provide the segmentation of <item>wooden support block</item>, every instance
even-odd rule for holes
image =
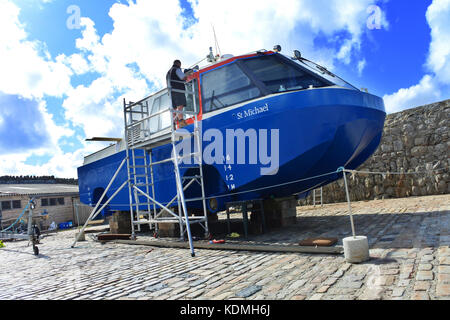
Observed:
[[[329,254],[342,254],[344,248],[340,247],[318,247],[286,245],[287,246],[277,245],[231,244],[212,244],[201,242],[196,242],[194,246],[198,249],[223,250],[240,251],[274,252],[306,253]],[[157,247],[174,248],[181,248],[190,249],[189,243],[185,242],[159,241],[147,241],[125,240],[114,240],[113,243],[136,245],[144,245]]]
[[[131,234],[99,234],[96,238],[100,241],[111,240],[130,240]]]

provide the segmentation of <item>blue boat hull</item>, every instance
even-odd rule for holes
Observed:
[[[226,130],[255,130],[266,129],[269,133],[273,130],[279,130],[279,165],[276,175],[261,175],[261,169],[270,166],[261,164],[233,164],[229,166],[222,164],[205,164],[203,168],[206,196],[218,200],[218,210],[223,210],[226,202],[274,197],[279,198],[301,193],[330,183],[342,177],[342,173],[337,172],[337,168],[355,169],[367,160],[377,149],[381,139],[386,115],[382,99],[370,94],[342,88],[322,88],[281,94],[264,98],[202,120],[202,130],[217,129],[226,137]],[[98,201],[93,195],[106,187],[114,173],[125,156],[125,150],[119,153],[78,168],[79,187],[81,201],[92,206]],[[172,162],[154,166],[155,190],[156,199],[162,203],[168,203],[175,195],[176,191]],[[110,203],[109,210],[129,210],[129,190],[125,188]],[[152,150],[152,162],[170,157],[171,145],[164,145]],[[106,196],[110,197],[127,177],[125,165]],[[186,198],[196,198],[201,196],[200,187],[195,183],[185,191]],[[201,201],[187,203],[189,208],[201,208]],[[185,169],[181,168],[181,175],[191,176],[194,169]],[[254,110],[264,106],[263,111],[255,114],[249,114],[248,110]],[[137,164],[142,164],[144,160],[136,159]],[[222,149],[226,151],[226,144],[224,140]],[[275,149],[272,144],[269,153]],[[203,147],[208,145],[204,142]]]

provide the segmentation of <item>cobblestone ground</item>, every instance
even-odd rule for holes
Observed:
[[[26,242],[5,242],[6,247],[0,249],[0,299],[241,299],[310,300],[349,299],[400,299],[404,300],[429,299],[450,299],[450,195],[352,203],[357,234],[369,236],[371,261],[361,264],[350,264],[345,262],[343,255],[334,255],[196,250],[196,258],[191,258],[188,250],[125,245],[108,243],[103,245],[86,236],[88,241],[79,243],[74,249],[70,248],[74,238],[74,230],[58,232],[43,239],[40,247],[41,255],[35,258]],[[298,243],[299,240],[314,236],[332,236],[341,239],[350,235],[350,226],[346,203],[314,207],[298,207],[297,224],[262,235],[252,237],[249,242],[266,243]]]

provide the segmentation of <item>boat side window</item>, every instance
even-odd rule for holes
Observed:
[[[220,109],[235,104],[259,97],[261,94],[260,90],[256,87],[236,63],[233,63],[208,72],[202,75],[202,80],[201,84],[203,111],[204,113]]]
[[[151,117],[149,121],[149,125],[150,133],[154,133],[158,131],[159,129],[159,116],[153,116],[155,117]],[[158,97],[154,99],[154,100],[151,112],[151,114],[154,114],[158,112],[160,107],[160,101],[161,103],[160,97]]]
[[[192,112],[198,112],[199,110],[199,105],[198,86],[198,82],[195,78],[185,84],[186,92],[185,97],[186,95],[186,106],[184,110]],[[195,97],[195,106],[194,103],[194,95]]]
[[[168,93],[164,93],[160,98],[161,99],[160,106],[160,111],[164,110],[168,110],[164,112],[159,116],[160,120],[160,130],[167,128],[171,125],[171,120],[170,113],[169,108],[170,110],[170,101]]]
[[[311,74],[303,71],[299,68],[296,68],[273,55],[267,55],[265,56],[243,60],[242,61],[247,68],[254,74],[255,78],[261,81],[271,93],[275,93],[294,90],[308,89],[310,86],[317,87],[323,87],[328,85],[325,82]]]

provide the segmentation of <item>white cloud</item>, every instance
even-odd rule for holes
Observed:
[[[65,154],[60,147],[62,141],[69,137],[73,137],[75,132],[66,126],[59,126],[54,123],[52,115],[48,112],[45,101],[41,100],[30,100],[21,98],[17,96],[6,95],[0,94],[0,115],[5,116],[7,120],[0,124],[0,130],[2,139],[0,141],[0,175],[9,174],[33,175],[42,174],[46,175],[50,173],[62,177],[73,177],[75,173],[73,165],[82,163],[80,161],[72,163],[61,159],[65,158],[70,159],[78,153]],[[50,162],[40,166],[33,166],[26,163],[28,158],[35,156],[42,156],[45,155],[51,155]],[[14,108],[9,104],[14,104]]]
[[[20,9],[12,3],[8,1],[0,1],[0,30],[4,30],[0,33],[0,70],[2,70],[2,77],[0,77],[0,91],[9,94],[18,94],[25,97],[32,98],[41,98],[46,95],[55,96],[62,96],[70,87],[70,79],[72,72],[68,67],[59,61],[52,61],[48,52],[43,49],[43,45],[37,41],[29,41],[23,27],[18,18]]]
[[[275,44],[282,44],[290,50],[299,49],[310,57],[327,56],[326,60],[329,67],[333,67],[331,56],[348,64],[351,60],[352,52],[359,50],[362,36],[367,30],[366,24],[367,16],[366,10],[373,1],[369,0],[358,1],[344,0],[340,1],[330,0],[319,0],[315,1],[301,0],[295,0],[271,2],[267,1],[244,1],[234,0],[221,4],[211,1],[197,1],[193,4],[198,23],[194,25],[193,34],[202,34],[203,43],[211,43],[211,30],[210,23],[214,23],[215,28],[218,33],[222,48],[239,52],[246,52],[265,47],[269,49]],[[319,35],[324,35],[331,38],[337,33],[347,32],[348,36],[344,42],[337,40],[338,49],[334,52],[325,49],[325,55],[314,46],[314,39]]]
[[[41,169],[24,164],[28,157],[33,154],[38,155],[48,154],[59,155],[63,154],[58,144],[61,138],[73,136],[74,132],[65,125],[56,125],[52,115],[48,110],[44,98],[48,96],[61,97],[71,88],[70,82],[73,72],[66,64],[62,56],[52,59],[44,44],[38,41],[32,41],[28,39],[28,34],[24,31],[24,27],[19,20],[20,8],[10,1],[2,0],[0,4],[0,29],[4,31],[0,33],[0,69],[2,73],[0,80],[0,112],[2,118],[7,117],[7,121],[0,121],[0,131],[7,133],[1,135],[0,166],[0,173],[23,174],[36,174]],[[46,167],[45,172],[51,172],[50,167]]]
[[[392,94],[384,96],[386,108],[388,112],[395,112],[417,106],[423,105],[450,98],[450,26],[449,22],[450,12],[450,0],[434,0],[427,10],[426,15],[427,21],[431,29],[431,40],[428,57],[426,63],[429,74],[425,75],[417,85],[414,85],[409,88],[403,88]]]
[[[385,105],[388,113],[398,112],[408,108],[412,108],[432,102],[438,101],[440,97],[441,93],[436,85],[435,79],[429,75],[425,75],[422,79],[419,84],[412,86],[408,88],[403,88],[398,91],[394,94],[384,96]]]
[[[88,63],[83,57],[81,54],[73,54],[67,57],[65,55],[61,55],[56,58],[71,68],[76,75],[84,74],[90,71],[90,68]]]
[[[0,164],[1,168],[0,175],[33,175],[37,176],[42,175],[53,175],[57,177],[68,178],[73,178],[77,176],[77,172],[76,168],[82,165],[84,151],[80,149],[72,153],[64,153],[60,150],[51,153],[51,154],[43,152],[26,152],[15,154],[4,155],[0,157]],[[47,155],[51,155],[50,159],[47,163],[40,165],[32,165],[24,163],[27,158],[34,155]],[[21,162],[17,160],[21,158]]]
[[[366,60],[364,59],[359,61],[357,67],[358,71],[358,75],[361,76],[364,69],[366,65]]]
[[[427,67],[437,76],[437,80],[443,83],[450,84],[450,25],[449,21],[450,13],[450,0],[434,0],[427,10],[426,17],[431,29],[431,41],[427,63]]]

